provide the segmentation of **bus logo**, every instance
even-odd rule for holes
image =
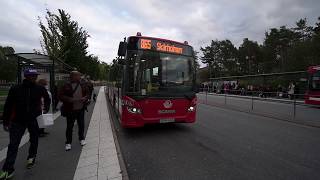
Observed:
[[[166,100],[163,104],[164,107],[167,108],[171,108],[173,104],[170,100]]]

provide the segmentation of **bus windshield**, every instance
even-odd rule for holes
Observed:
[[[128,92],[136,93],[137,95],[148,96],[171,96],[186,95],[193,92],[193,58],[191,57],[166,53],[150,51],[138,50],[140,51],[133,51],[129,53],[128,64],[128,75],[127,75],[129,83]]]
[[[316,72],[310,76],[310,82],[309,86],[310,84],[310,89],[313,90],[320,90],[320,71],[318,71]]]

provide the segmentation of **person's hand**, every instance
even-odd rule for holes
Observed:
[[[49,111],[50,110],[43,110],[43,114],[47,114]]]
[[[87,97],[82,97],[81,100],[82,103],[86,103],[88,101]]]
[[[3,127],[4,131],[8,132],[10,127],[7,125],[3,125]]]

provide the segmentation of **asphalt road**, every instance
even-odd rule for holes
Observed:
[[[253,180],[263,179],[268,180],[273,179],[285,179],[290,180],[301,179],[305,180],[310,179],[319,179],[320,175],[320,129],[312,127],[304,126],[242,112],[225,109],[203,104],[198,104],[197,122],[194,124],[172,124],[147,126],[143,128],[135,129],[124,129],[119,126],[118,120],[113,118],[116,127],[116,131],[130,180],[163,180],[178,179],[189,180],[236,179]]]
[[[257,100],[260,98],[253,99],[253,103],[249,96],[249,99],[241,98],[241,96],[235,97],[226,97],[226,101],[224,96],[218,95],[213,95],[207,94],[207,98],[205,94],[198,94],[198,99],[199,101],[207,104],[214,105],[230,107],[234,109],[256,113],[273,117],[287,120],[308,125],[320,126],[320,108],[313,107],[305,105],[303,102],[297,102],[296,106],[294,107],[293,102],[288,100],[282,103],[276,102],[265,101]],[[295,117],[294,114],[294,109],[295,107]]]
[[[40,138],[39,141],[38,153],[36,161],[36,165],[31,170],[26,169],[26,162],[28,153],[29,143],[27,143],[19,149],[17,160],[15,166],[15,173],[14,180],[72,180],[76,169],[81,152],[81,147],[78,140],[77,132],[78,132],[77,125],[74,126],[73,137],[73,143],[72,150],[68,152],[64,151],[65,142],[65,137],[66,119],[60,116],[55,122],[53,126],[47,128],[46,131],[50,133],[47,137]],[[85,113],[85,135],[89,124],[95,103],[91,103],[88,108],[88,112]],[[3,160],[0,164],[1,169],[4,161]],[[96,93],[99,88],[95,88]]]

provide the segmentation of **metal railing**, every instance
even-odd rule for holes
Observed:
[[[254,91],[232,90],[228,90],[222,93],[216,93],[208,91],[208,89],[201,89],[198,96],[199,102],[204,104],[211,105],[220,106],[231,108],[237,110],[244,111],[252,113],[266,116],[274,118],[281,119],[288,121],[298,122],[304,124],[315,126],[320,126],[320,110],[319,105],[306,104],[304,101],[305,94],[293,94],[285,92],[274,92]],[[320,98],[320,96],[311,96],[314,98]]]
[[[1,122],[2,120],[3,108],[5,103],[6,97],[7,99],[7,94],[10,88],[13,84],[0,84],[0,123],[3,123]]]

